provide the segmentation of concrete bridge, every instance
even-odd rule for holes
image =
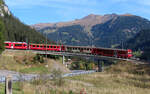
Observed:
[[[25,51],[32,51],[34,53],[42,55],[55,55],[62,56],[63,57],[62,62],[65,66],[65,57],[68,56],[76,56],[86,58],[90,58],[90,59],[94,58],[94,60],[96,60],[98,64],[98,70],[101,71],[102,71],[102,62],[105,60],[120,60],[129,61],[132,59],[126,59],[114,57],[103,56],[90,54],[81,53],[77,53],[65,52],[61,52],[49,51],[45,51],[31,50],[22,50]],[[14,50],[11,49],[6,49],[9,51],[19,51],[17,50],[12,49]]]
[[[76,56],[86,58],[94,58],[94,60],[96,60],[98,64],[98,71],[103,71],[103,64],[102,64],[104,60],[119,60],[130,61],[130,59],[126,59],[114,57],[103,56],[90,54],[80,53],[76,53],[64,52],[60,52],[46,51],[41,51],[33,50],[31,51],[37,54],[48,55],[58,55],[63,57],[62,62],[65,66],[65,56]]]

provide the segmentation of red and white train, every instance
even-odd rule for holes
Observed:
[[[130,49],[126,50],[120,49],[102,48],[91,47],[85,46],[73,46],[61,45],[43,44],[29,44],[28,46],[26,42],[9,42],[9,41],[7,42],[6,40],[5,44],[5,48],[8,49],[17,49],[28,50],[26,49],[31,50],[39,50],[46,51],[44,50],[51,51],[57,51],[61,52],[59,51],[66,52],[80,53],[91,54],[96,55],[107,56],[111,57],[124,58],[131,58],[132,56],[132,50]]]

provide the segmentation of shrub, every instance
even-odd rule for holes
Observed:
[[[53,80],[55,85],[62,86],[64,84],[64,80],[62,76],[62,72],[59,70],[54,69],[52,72],[52,80]]]
[[[34,58],[33,62],[36,63],[40,62],[38,63],[44,63],[44,57],[38,54],[34,57]]]

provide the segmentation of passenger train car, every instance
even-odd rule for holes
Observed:
[[[12,42],[6,41],[5,44],[5,48],[8,49],[20,49],[25,50],[29,47],[27,47],[27,43],[25,42]]]
[[[41,50],[54,51],[61,51],[61,46],[59,45],[52,45],[38,44],[30,44],[29,47],[30,50]]]
[[[15,49],[28,50],[26,49],[31,50],[36,50],[47,51],[45,50],[50,51],[57,51],[61,52],[60,51],[64,52],[79,53],[90,54],[104,56],[112,57],[123,58],[131,58],[132,56],[132,50],[128,49],[128,50],[119,49],[103,48],[92,47],[84,46],[72,46],[62,45],[58,45],[46,44],[48,45],[42,44],[29,44],[29,45],[25,42],[12,42],[6,41],[5,44],[5,48],[8,49]]]

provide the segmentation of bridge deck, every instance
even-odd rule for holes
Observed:
[[[67,56],[78,56],[87,57],[91,57],[104,60],[122,60],[129,61],[132,59],[128,59],[113,57],[103,56],[90,54],[80,53],[75,53],[65,52],[61,52],[49,51],[45,51],[31,50],[22,50],[25,51],[32,51],[33,53],[40,54],[45,55],[43,54],[54,55]],[[9,51],[17,51],[19,50],[6,49]]]

